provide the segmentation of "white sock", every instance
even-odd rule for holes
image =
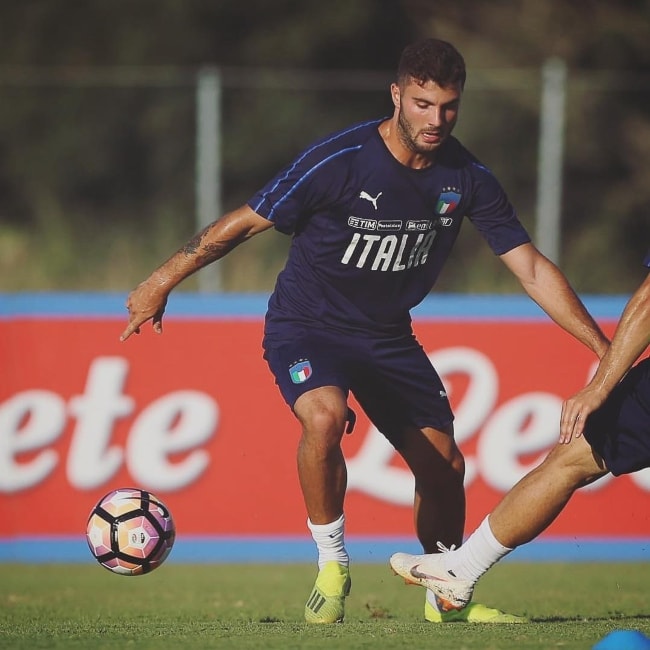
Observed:
[[[324,525],[314,524],[308,519],[307,525],[317,546],[318,552],[318,563],[319,569],[322,569],[325,563],[329,561],[335,561],[344,566],[349,566],[349,557],[344,545],[344,531],[345,517],[343,513],[336,521]]]
[[[463,579],[477,581],[489,568],[514,549],[503,546],[495,537],[490,527],[488,515],[480,525],[457,550],[448,552],[444,556],[444,567],[457,577]]]

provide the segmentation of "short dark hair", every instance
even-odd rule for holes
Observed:
[[[443,40],[429,38],[410,44],[404,49],[400,58],[397,73],[397,81],[399,85],[405,85],[412,77],[419,85],[431,80],[443,88],[458,83],[463,89],[466,78],[466,72],[464,59],[454,46]]]

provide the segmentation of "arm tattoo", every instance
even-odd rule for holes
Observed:
[[[208,228],[206,226],[202,231],[198,233],[181,248],[181,252],[188,256],[196,254],[198,248],[199,248],[201,240],[203,236],[206,232]]]
[[[182,247],[180,251],[187,257],[195,257],[197,261],[203,266],[208,264],[222,257],[232,246],[229,247],[226,243],[220,243],[214,242],[202,245],[201,243],[204,236],[211,227],[211,224],[197,234]]]

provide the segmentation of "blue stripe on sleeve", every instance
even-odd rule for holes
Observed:
[[[323,159],[317,164],[315,165],[299,178],[289,190],[279,199],[275,202],[273,207],[267,216],[268,221],[273,221],[273,215],[277,207],[294,193],[300,184],[306,180],[311,175],[323,165],[335,158],[346,153],[360,149],[363,145],[356,145],[356,146],[343,149]]]
[[[261,199],[253,209],[256,213],[268,196],[273,193],[282,182],[287,179],[293,170],[307,157],[320,148],[330,144],[343,137],[360,129],[366,128],[371,125],[380,123],[383,120],[374,120],[358,124],[343,131],[339,132],[328,138],[317,143],[305,151],[294,162],[286,171],[284,175],[278,178],[275,184],[266,192],[261,197]],[[306,175],[304,175],[289,191],[293,191],[295,187]],[[271,220],[271,216],[269,213],[268,219]]]

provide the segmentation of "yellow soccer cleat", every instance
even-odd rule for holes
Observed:
[[[505,613],[497,609],[488,607],[481,604],[472,602],[462,609],[439,612],[426,600],[424,614],[426,620],[433,623],[447,623],[460,622],[482,624],[501,624],[505,623],[514,624],[526,623],[530,621],[524,617]]]
[[[305,619],[307,623],[324,624],[342,622],[344,618],[345,608],[345,598],[349,595],[351,584],[349,569],[335,561],[329,561],[319,572],[315,584],[305,606]]]

